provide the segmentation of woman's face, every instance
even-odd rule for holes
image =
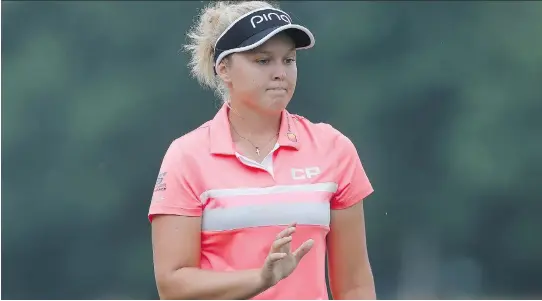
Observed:
[[[227,63],[220,69],[219,73],[230,90],[231,101],[262,113],[271,114],[279,112],[286,108],[294,93],[297,79],[296,53],[294,41],[287,35],[282,33],[276,35],[260,46],[250,51],[232,54]]]

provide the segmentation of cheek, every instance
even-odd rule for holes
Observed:
[[[249,73],[244,70],[241,71],[237,72],[232,76],[232,83],[235,90],[239,92],[246,91],[252,84],[252,80]]]
[[[264,75],[261,71],[259,72],[256,70],[247,70],[250,68],[246,68],[243,73],[237,73],[234,80],[232,82],[234,88],[237,94],[244,95],[250,98],[259,97],[258,95],[265,93],[266,82],[267,83],[264,79]]]
[[[245,89],[257,93],[257,92],[261,92],[260,90],[264,88],[268,82],[265,73],[261,72],[261,70],[250,70],[253,72],[247,72],[245,75],[245,81],[246,85]]]
[[[290,71],[289,69],[288,77],[289,85],[293,87],[295,87],[297,80],[297,68],[294,66]]]

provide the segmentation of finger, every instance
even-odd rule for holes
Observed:
[[[314,242],[312,239],[308,239],[310,240],[305,241],[298,249],[293,252],[293,254],[295,257],[297,262],[299,262],[311,249],[314,244]]]
[[[284,237],[289,236],[295,232],[295,224],[291,224],[293,225],[290,225],[279,233],[277,236],[277,239],[283,238]]]
[[[283,251],[280,249],[292,241],[292,236],[288,236],[279,239],[273,242],[272,248],[272,252],[274,253],[279,251]]]
[[[268,257],[267,259],[268,263],[273,263],[286,257],[288,255],[285,253],[271,253]]]

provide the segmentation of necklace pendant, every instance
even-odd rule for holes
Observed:
[[[256,147],[256,152],[258,156],[260,155],[260,151],[258,147]]]

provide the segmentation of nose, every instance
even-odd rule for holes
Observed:
[[[286,76],[286,70],[284,66],[277,66],[277,67],[274,71],[273,76],[273,80],[284,80]]]

